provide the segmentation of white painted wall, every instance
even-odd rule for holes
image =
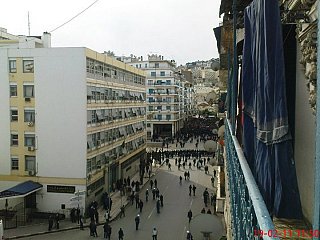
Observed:
[[[61,204],[65,204],[66,209],[71,209],[69,208],[77,207],[77,201],[75,202],[70,201],[71,198],[76,196],[74,194],[62,193],[55,193],[47,192],[47,184],[43,184],[43,189],[38,191],[37,194],[37,207],[39,211],[53,212],[57,212],[64,213],[64,212],[61,208]],[[81,185],[69,185],[71,186],[75,186],[76,190],[83,191],[87,188],[86,187]],[[85,204],[85,199],[86,195],[83,195],[79,205],[81,209],[81,206],[84,210]],[[69,217],[67,213],[66,217]],[[58,185],[60,184],[55,184]]]
[[[309,96],[309,92],[307,90],[303,67],[299,62],[301,54],[298,43],[297,54],[297,61],[296,65],[297,69],[296,84],[296,110],[295,121],[295,156],[297,176],[299,189],[303,212],[304,215],[311,224],[313,221],[313,210],[314,202],[313,204],[314,190],[314,176],[315,168],[314,164],[315,160],[315,117],[312,113],[308,100]]]
[[[10,158],[10,108],[9,99],[10,99],[9,95],[8,60],[8,53],[6,49],[0,49],[0,107],[0,135],[1,133],[0,142],[0,174],[6,175],[10,174],[11,163]]]
[[[35,125],[37,141],[37,149],[36,153],[38,168],[38,176],[55,177],[82,178],[86,177],[86,152],[87,138],[86,134],[87,130],[86,121],[87,116],[86,109],[86,61],[84,48],[52,48],[50,49],[39,49],[38,54],[34,57],[35,71],[35,101],[36,121]]]

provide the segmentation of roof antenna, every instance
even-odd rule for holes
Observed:
[[[28,36],[30,36],[30,24],[29,11],[28,12]]]

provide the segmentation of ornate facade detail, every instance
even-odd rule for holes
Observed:
[[[301,29],[302,29],[299,33],[298,39],[300,43],[301,47],[301,51],[302,55],[300,60],[300,64],[302,64],[305,70],[305,75],[307,82],[307,87],[310,95],[309,102],[314,114],[315,114],[316,110],[316,98],[317,76],[317,26],[316,22],[309,24],[305,24],[301,25]],[[305,28],[304,25],[308,25]]]

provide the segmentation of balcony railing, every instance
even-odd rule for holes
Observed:
[[[228,178],[228,184],[230,199],[229,206],[230,204],[231,224],[233,239],[280,239],[275,236],[276,231],[260,192],[245,158],[242,150],[235,136],[231,134],[231,126],[228,119],[226,123],[225,133],[226,151],[227,158],[226,162],[226,166]]]

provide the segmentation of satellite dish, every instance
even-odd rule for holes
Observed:
[[[216,142],[212,140],[207,140],[209,141],[206,141],[204,145],[204,149],[208,152],[215,152],[217,145],[217,143]]]

